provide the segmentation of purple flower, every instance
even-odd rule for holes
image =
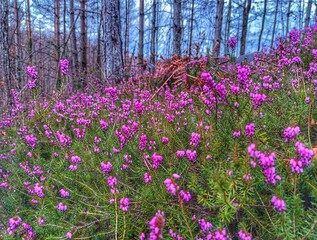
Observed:
[[[186,192],[183,190],[181,190],[179,194],[182,200],[182,201],[187,202],[189,202],[191,198],[191,196],[190,192]]]
[[[163,228],[165,224],[164,212],[161,212],[159,209],[158,211],[152,219],[148,223],[151,230],[150,234],[149,239],[152,240],[162,239],[163,237],[162,233],[163,229]]]
[[[252,121],[250,124],[246,125],[244,131],[246,136],[249,138],[253,136],[255,132],[255,125]]]
[[[236,37],[231,37],[228,41],[228,43],[231,49],[233,50],[235,47],[237,43],[237,41]]]
[[[147,138],[146,134],[142,133],[139,138],[139,150],[141,151],[145,150],[147,143]]]
[[[38,197],[43,198],[44,196],[44,186],[42,186],[37,183],[35,183],[33,188],[35,193]]]
[[[240,131],[235,131],[232,136],[234,137],[232,138],[236,138],[240,137],[241,134]]]
[[[68,74],[69,70],[69,61],[66,59],[61,59],[60,61],[60,65],[61,75],[64,76]]]
[[[164,144],[168,144],[169,140],[169,138],[165,136],[163,136],[162,139],[162,143]]]
[[[279,211],[285,211],[286,209],[286,205],[284,201],[284,200],[281,199],[276,196],[273,196],[271,201],[274,206],[274,208],[278,210]]]
[[[194,145],[192,146],[197,147],[200,141],[200,136],[201,138],[200,134],[193,132],[191,134],[190,145]]]
[[[59,191],[62,198],[68,198],[70,196],[69,191],[68,191],[64,189],[60,189],[60,191]]]
[[[297,125],[296,127],[289,127],[285,129],[283,133],[283,138],[284,136],[285,142],[295,141],[294,140],[294,138],[300,134],[300,129]]]
[[[110,162],[104,163],[106,162],[102,162],[101,161],[100,166],[104,174],[107,174],[111,172],[112,170],[112,164]]]
[[[17,216],[16,217],[10,218],[9,221],[8,220],[10,230],[13,230],[17,228],[22,222],[22,221],[21,217]]]
[[[130,201],[129,198],[121,198],[120,201],[120,209],[125,212],[129,211],[128,210]]]
[[[114,188],[114,187],[117,183],[117,181],[116,177],[110,176],[107,178],[108,185],[109,187]]]
[[[175,196],[178,189],[179,189],[179,185],[178,187],[177,184],[171,179],[166,179],[164,182],[165,185],[167,190],[168,191],[173,195]]]
[[[108,122],[105,120],[101,120],[99,121],[101,129],[106,130],[108,127]]]
[[[177,158],[181,158],[185,156],[185,151],[181,150],[178,150],[178,152],[177,150],[175,154]]]
[[[72,232],[70,231],[66,233],[65,238],[67,239],[71,239],[72,237]]]
[[[154,169],[158,169],[160,167],[160,163],[163,161],[163,157],[157,153],[155,152],[152,156],[152,163],[153,161],[152,168]]]
[[[145,183],[149,183],[152,182],[152,177],[147,171],[144,175],[144,181]]]
[[[210,230],[212,227],[213,229],[213,225],[209,222],[202,218],[203,219],[199,219],[198,222],[200,226],[200,231],[202,232],[206,232]]]
[[[63,203],[61,202],[57,205],[57,209],[60,211],[66,211],[67,210],[67,206]]]
[[[78,164],[79,163],[81,162],[81,158],[78,156],[72,156],[71,158],[71,162],[74,163]]]
[[[186,157],[190,160],[188,161],[195,162],[197,158],[197,154],[195,150],[188,150],[190,149],[186,150]]]

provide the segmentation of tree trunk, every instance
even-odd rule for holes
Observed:
[[[127,65],[129,61],[129,47],[130,37],[129,39],[130,33],[129,31],[130,27],[130,0],[125,0],[125,27],[124,50],[124,56],[125,64]]]
[[[32,63],[33,46],[32,41],[32,34],[31,19],[31,15],[30,0],[27,0],[27,31],[28,51],[28,55],[29,59],[28,60],[30,66]]]
[[[57,80],[56,84],[56,88],[59,89],[60,89],[62,83],[61,82],[60,72],[59,68],[60,52],[60,0],[55,0],[54,11],[54,54],[55,72],[55,76]]]
[[[12,109],[13,103],[10,92],[13,87],[12,80],[11,70],[11,66],[9,54],[10,54],[9,35],[9,0],[2,0],[0,4],[0,46],[1,57],[0,60],[1,61],[0,68],[0,74],[2,73],[2,76],[0,75],[0,86],[1,88],[5,87],[5,91],[1,91],[2,94],[0,107],[4,107],[6,105],[8,109]]]
[[[194,16],[194,12],[195,0],[192,0],[191,5],[191,13],[190,22],[189,37],[189,47],[188,45],[189,53],[188,51],[190,57],[192,54],[192,47],[193,31]]]
[[[63,51],[62,55],[64,58],[66,51],[67,45],[66,40],[67,42],[66,37],[66,17],[67,9],[66,0],[63,0]]]
[[[81,42],[80,46],[81,60],[81,70],[83,73],[87,73],[87,35],[86,16],[86,0],[80,0],[80,8],[81,12],[80,19],[80,24]],[[79,84],[81,84],[84,86],[87,84],[83,81]]]
[[[98,69],[102,70],[102,62],[101,58],[102,60],[101,43],[101,35],[102,27],[103,17],[102,10],[103,12],[102,8],[101,8],[99,20],[98,30],[97,41],[97,65]],[[102,71],[99,72],[102,73]]]
[[[104,50],[105,66],[105,71],[106,77],[109,83],[113,80],[117,81],[122,75],[123,66],[122,45],[121,32],[120,9],[120,0],[104,0],[104,30],[105,46]]]
[[[240,55],[244,55],[245,53],[246,42],[247,34],[248,22],[249,14],[251,6],[251,0],[244,0],[243,18],[242,29],[241,41],[240,50]]]
[[[278,2],[280,1],[276,1],[275,12],[273,26],[273,31],[271,40],[271,44],[270,47],[272,48],[274,43],[275,37],[275,33],[277,20],[278,6]]]
[[[214,41],[214,45],[213,49],[214,49],[213,55],[215,56],[219,56],[220,50],[220,45],[222,38],[222,28],[223,14],[224,4],[224,0],[217,0],[217,9],[215,21],[215,30]]]
[[[229,0],[228,6],[228,10],[226,23],[225,30],[226,34],[225,35],[225,51],[224,49],[225,54],[228,54],[229,52],[229,48],[228,41],[230,37],[230,32],[231,18],[232,2],[232,0]]]
[[[17,84],[17,88],[20,89],[21,89],[24,84],[23,82],[22,75],[22,65],[21,61],[22,57],[21,40],[21,29],[20,20],[21,22],[19,11],[18,0],[14,0],[14,7],[15,23],[15,27],[16,29],[14,38],[15,44],[15,74],[18,83]]]
[[[151,38],[150,55],[150,63],[154,65],[155,65],[155,60],[156,50],[155,46],[156,32],[157,31],[156,26],[156,18],[157,10],[156,12],[157,4],[157,0],[153,0],[152,11],[152,21],[151,34]]]
[[[306,9],[305,25],[305,27],[306,29],[309,25],[311,12],[312,4],[312,0],[308,0],[308,3]]]
[[[75,13],[74,4],[74,0],[70,0],[70,23],[71,27],[70,32],[71,30],[71,42],[72,56],[73,68],[75,72],[78,71],[79,64],[78,63],[78,58],[77,41],[76,33]]]
[[[265,23],[266,14],[267,10],[267,0],[264,0],[264,5],[263,12],[262,21],[261,28],[258,41],[258,51],[260,51],[261,47],[261,41],[264,29]]]
[[[138,52],[138,56],[139,64],[142,68],[143,64],[144,46],[144,0],[140,0],[139,3],[139,35]]]
[[[181,0],[174,0],[173,5],[173,54],[181,55],[181,40],[182,36],[181,19]]]
[[[289,0],[288,4],[287,13],[286,28],[286,34],[290,33],[289,32],[289,25],[290,19],[291,13],[292,15],[291,9],[292,1],[294,0]]]

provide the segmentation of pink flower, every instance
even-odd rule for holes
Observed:
[[[102,162],[101,161],[100,166],[104,174],[107,174],[111,172],[112,170],[112,164],[110,162],[104,163],[106,162]]]
[[[61,202],[57,205],[57,209],[60,211],[66,211],[67,210],[67,206],[63,203]]]
[[[120,201],[120,209],[125,212],[129,211],[128,210],[130,201],[129,198],[121,198]]]
[[[59,191],[62,198],[68,198],[70,196],[69,191],[63,189],[59,189],[61,190]]]
[[[147,171],[144,175],[144,181],[145,183],[149,183],[152,182],[152,177]]]
[[[274,206],[274,208],[278,210],[279,211],[285,211],[286,209],[286,205],[284,201],[284,200],[281,199],[276,196],[273,196],[271,201]]]
[[[171,179],[166,179],[164,182],[165,185],[168,192],[169,191],[172,195],[176,195],[176,193],[179,188],[179,186],[177,186],[177,184]]]

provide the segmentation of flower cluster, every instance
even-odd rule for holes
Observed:
[[[162,234],[163,228],[165,224],[164,212],[163,212],[159,210],[158,211],[152,219],[148,223],[151,230],[149,237],[150,240],[164,239]]]
[[[285,142],[295,141],[294,140],[294,138],[300,134],[300,127],[298,126],[294,126],[296,127],[288,127],[284,130],[283,135],[283,136],[285,140]]]
[[[281,199],[276,196],[273,196],[271,202],[274,206],[274,208],[278,210],[279,211],[285,211],[286,209],[286,205],[284,201],[284,200]]]
[[[68,74],[69,70],[69,61],[66,59],[61,59],[60,61],[60,65],[61,75],[64,76]]]

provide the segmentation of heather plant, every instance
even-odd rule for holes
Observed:
[[[279,41],[277,48],[257,56],[254,62],[235,64],[229,61],[221,64],[210,59],[193,59],[184,73],[184,83],[175,87],[167,85],[153,89],[149,76],[133,76],[115,86],[99,86],[67,95],[56,92],[50,99],[38,100],[35,94],[28,103],[19,101],[19,97],[13,90],[15,106],[11,115],[1,122],[0,161],[0,190],[2,198],[0,212],[1,239],[52,239],[56,238],[77,239],[310,239],[317,238],[317,221],[316,122],[315,100],[317,87],[316,50],[317,25],[303,31],[292,30],[289,37]],[[36,67],[32,67],[27,70],[34,83],[37,79]],[[60,62],[64,78],[68,72],[68,61]],[[235,41],[231,39],[230,47],[234,49]],[[94,82],[87,86],[95,86]]]

